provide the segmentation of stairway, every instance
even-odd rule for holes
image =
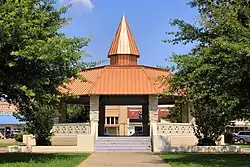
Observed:
[[[150,137],[146,136],[148,137],[98,137],[97,141],[96,139],[94,151],[97,152],[151,152],[151,141]]]

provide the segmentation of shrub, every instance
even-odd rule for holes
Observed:
[[[17,142],[23,142],[23,135],[29,134],[26,132],[21,132],[23,133],[16,134],[15,139]]]

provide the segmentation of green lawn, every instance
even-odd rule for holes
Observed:
[[[68,154],[43,154],[25,153],[0,153],[0,166],[3,167],[76,167],[80,162],[88,157],[88,154],[84,153],[80,154],[66,153]]]
[[[0,143],[0,147],[5,147],[15,145],[17,144],[11,143]]]
[[[171,167],[249,167],[250,165],[250,153],[249,155],[245,154],[204,154],[186,153],[168,153],[160,155],[162,159],[171,165]]]
[[[233,144],[236,146],[240,146],[242,148],[250,148],[250,144]]]

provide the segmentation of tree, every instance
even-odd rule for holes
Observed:
[[[44,106],[48,103],[52,105],[57,106],[59,102],[60,93],[58,87],[69,80],[70,77],[77,77],[78,72],[85,67],[86,63],[81,61],[85,53],[83,49],[89,43],[89,38],[67,37],[58,30],[68,23],[69,19],[64,17],[68,7],[58,9],[54,7],[55,2],[52,0],[0,0],[0,65],[0,97],[3,97],[10,102],[16,104],[19,108],[20,113],[28,123],[29,129],[43,130],[35,122],[42,121],[46,121],[50,122],[51,106],[46,111],[47,106],[39,110],[40,105]],[[38,136],[37,138],[44,137],[42,133],[38,133],[31,130],[30,132]],[[50,128],[51,126],[45,127]]]
[[[195,113],[197,126],[200,128],[207,128],[207,126],[211,126],[204,121],[198,124],[200,116],[196,114],[202,113],[207,122],[212,122],[214,115],[209,116],[209,112],[205,112],[201,104],[208,109],[217,112],[217,116],[222,116],[226,119],[222,119],[224,126],[231,121],[229,120],[249,118],[250,82],[250,0],[192,0],[189,4],[190,6],[198,9],[200,18],[200,24],[196,26],[182,20],[174,19],[171,25],[179,27],[179,31],[168,33],[170,35],[174,35],[171,39],[164,41],[176,44],[198,43],[189,53],[182,55],[173,54],[172,60],[176,65],[177,70],[174,76],[170,81],[171,89],[173,91],[185,90],[186,94],[185,98],[197,105]],[[216,129],[208,132],[200,131],[200,133],[217,133]]]
[[[55,103],[45,102],[45,103],[34,101],[33,101],[29,103],[23,103],[19,108],[21,112],[25,111],[25,117],[24,117],[18,113],[18,118],[21,120],[26,122],[27,127],[27,131],[32,134],[33,134],[36,140],[36,145],[43,145],[41,146],[47,145],[51,145],[50,138],[53,135],[51,130],[54,124],[54,118],[58,116],[60,106],[58,106],[59,102],[56,106]]]
[[[192,111],[192,116],[195,117],[195,124],[193,124],[194,133],[198,140],[198,145],[206,145],[215,146],[217,141],[221,141],[221,134],[225,131],[225,127],[231,122],[231,117],[229,117],[226,112],[225,114],[225,109],[218,105],[215,101],[208,99],[201,99],[203,100],[196,101],[194,111]]]

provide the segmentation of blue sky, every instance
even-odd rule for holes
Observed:
[[[141,54],[139,60],[139,64],[154,66],[161,65],[168,65],[165,59],[170,57],[174,53],[186,53],[191,49],[191,45],[187,46],[179,45],[174,46],[170,44],[163,43],[161,40],[168,39],[164,32],[176,30],[176,28],[170,26],[169,23],[171,19],[183,19],[189,22],[194,23],[198,14],[196,9],[191,9],[187,4],[188,0],[113,0],[58,0],[57,6],[70,2],[74,4],[68,12],[67,16],[72,18],[71,23],[61,30],[69,36],[91,36],[92,38],[86,50],[88,54],[92,55],[91,59],[86,59],[86,61],[90,61],[107,60],[107,53],[114,36],[119,23],[124,13],[126,17],[138,47]]]

